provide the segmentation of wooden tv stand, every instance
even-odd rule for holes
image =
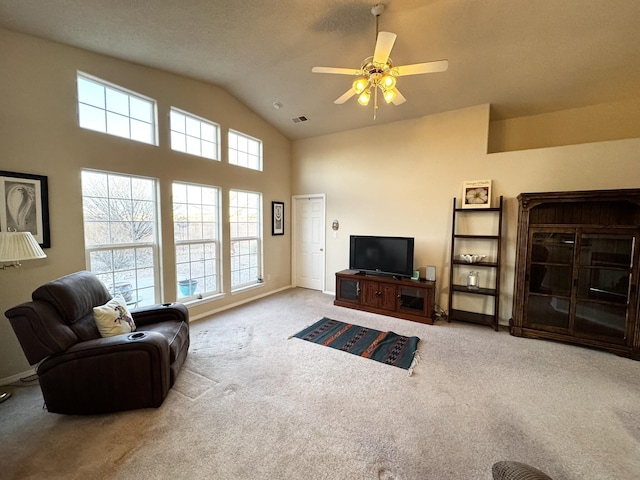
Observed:
[[[432,316],[434,311],[435,301],[435,281],[401,279],[385,276],[369,275],[353,270],[344,270],[336,273],[336,296],[334,305],[386,315],[427,324],[433,324]]]

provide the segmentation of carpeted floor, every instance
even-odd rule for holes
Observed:
[[[530,463],[556,479],[638,479],[640,467],[640,363],[610,354],[556,343],[511,337],[507,332],[458,323],[439,323],[431,326],[333,306],[333,297],[302,289],[293,289],[192,324],[192,348],[177,382],[160,408],[86,417],[61,416],[44,411],[38,385],[9,387],[14,397],[0,405],[0,477],[4,479],[348,479],[459,480],[491,478],[491,464],[506,459]],[[404,370],[288,337],[323,316],[408,336],[418,336],[420,361],[411,376]]]

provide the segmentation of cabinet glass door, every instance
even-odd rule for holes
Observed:
[[[355,304],[359,303],[360,295],[360,282],[354,280],[338,277],[338,298],[342,301],[350,302]]]
[[[575,232],[559,231],[532,231],[530,267],[527,278],[527,298],[524,323],[537,328],[558,329],[568,329],[570,325],[570,315],[573,265],[575,250]]]
[[[573,328],[575,332],[596,336],[604,336],[622,341],[626,338],[626,323],[630,292],[630,281],[634,248],[634,235],[627,235],[583,233],[580,238],[576,308]]]
[[[400,309],[411,313],[422,314],[426,313],[426,307],[425,290],[416,288],[406,287],[400,287],[400,292],[398,296],[399,304]]]

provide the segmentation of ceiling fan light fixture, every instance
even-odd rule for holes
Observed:
[[[366,89],[359,95],[358,100],[358,101],[361,105],[366,106],[369,104],[371,94],[370,89]]]
[[[376,117],[376,112],[378,108],[378,94],[382,95],[386,103],[392,103],[397,106],[406,102],[404,95],[396,88],[397,78],[401,76],[440,72],[446,71],[448,67],[448,60],[443,60],[399,66],[395,66],[390,56],[397,37],[395,33],[379,30],[379,18],[386,8],[383,3],[372,6],[371,13],[375,16],[376,28],[375,47],[373,56],[368,57],[363,60],[359,69],[328,67],[313,67],[311,72],[348,75],[357,77],[348,90],[334,101],[334,104],[340,105],[355,96],[360,105],[365,106],[369,104],[373,93],[374,121]]]
[[[355,93],[359,95],[360,94],[367,88],[369,82],[368,81],[365,77],[360,77],[354,81],[352,87]]]

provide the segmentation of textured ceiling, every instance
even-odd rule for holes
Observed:
[[[379,19],[380,29],[398,34],[391,56],[395,66],[448,58],[448,72],[398,78],[398,87],[408,101],[400,106],[381,104],[374,122],[372,105],[361,107],[354,98],[339,106],[332,102],[348,89],[353,79],[347,76],[310,73],[313,66],[358,68],[363,59],[373,54],[375,43],[375,19],[370,11],[376,0],[283,0],[272,2],[257,0],[136,0],[0,0],[0,27],[25,33],[210,82],[223,87],[293,140],[482,104],[491,103],[494,118],[511,118],[640,96],[640,45],[637,34],[640,23],[640,1],[632,0],[385,0],[386,10]],[[291,118],[305,115],[310,121],[295,124]],[[279,110],[272,107],[275,101],[283,105]]]

